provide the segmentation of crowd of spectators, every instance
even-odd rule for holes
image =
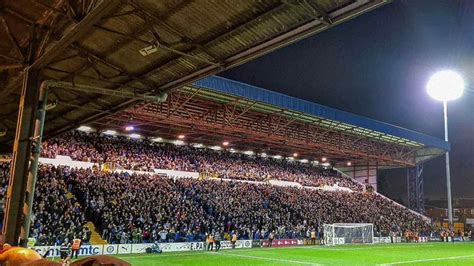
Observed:
[[[5,200],[8,184],[8,178],[10,166],[10,162],[0,162],[0,228],[2,228],[3,224],[4,212],[5,204]]]
[[[208,149],[195,148],[187,145],[179,146],[167,143],[157,143],[142,139],[138,140],[122,137],[101,135],[96,133],[86,133],[74,131],[60,137],[51,139],[43,143],[42,157],[53,158],[57,155],[66,155],[75,160],[99,163],[114,163],[125,169],[148,171],[155,169],[162,169],[198,172],[210,176],[222,178],[258,181],[267,181],[271,179],[298,182],[306,186],[337,185],[350,188],[354,190],[362,190],[364,186],[351,179],[342,176],[336,171],[332,169],[301,162],[258,157],[224,151],[215,151]]]
[[[272,186],[267,184],[253,184],[242,182],[215,180],[201,180],[184,178],[172,179],[155,175],[142,175],[123,173],[110,173],[89,169],[62,170],[66,173],[64,180],[85,210],[86,216],[93,221],[103,237],[110,243],[121,243],[159,241],[165,242],[190,241],[202,241],[207,233],[216,231],[228,234],[237,231],[240,239],[260,239],[268,237],[269,232],[274,231],[278,238],[296,238],[306,236],[309,230],[322,230],[323,223],[374,223],[375,236],[388,236],[394,231],[403,232],[407,230],[423,233],[430,231],[430,226],[418,216],[405,209],[374,193],[358,192],[327,191],[302,188]]]
[[[37,241],[37,245],[58,245],[63,242],[66,238],[70,241],[74,238],[80,238],[85,243],[89,242],[91,233],[89,229],[85,227],[86,219],[82,208],[74,195],[68,192],[65,181],[70,173],[67,168],[42,164],[39,168],[35,194],[35,199],[33,207],[33,215],[30,230],[30,236],[35,237]]]
[[[277,238],[299,238],[307,236],[312,230],[321,231],[324,223],[374,223],[375,236],[387,236],[408,231],[417,232],[421,235],[427,235],[432,228],[419,216],[375,193],[363,191],[359,183],[339,175],[333,170],[296,162],[235,154],[161,143],[156,144],[143,140],[132,140],[124,138],[74,132],[44,142],[42,156],[69,155],[75,160],[102,163],[110,162],[119,164],[127,169],[141,170],[162,169],[193,171],[221,177],[217,179],[170,178],[157,175],[106,172],[96,169],[81,169],[43,164],[39,167],[30,235],[37,239],[37,245],[52,245],[61,243],[66,239],[81,238],[85,244],[90,241],[91,232],[85,225],[87,221],[92,221],[103,238],[110,243],[133,243],[157,241],[166,242],[191,241],[203,241],[209,232],[218,232],[227,237],[234,232],[238,233],[240,239],[265,239],[272,231]],[[258,181],[273,179],[299,182],[305,186],[336,185],[352,188],[353,192],[277,186],[264,181],[259,184],[224,180],[225,178]],[[9,163],[0,163],[0,216],[3,212],[4,197],[8,182]]]

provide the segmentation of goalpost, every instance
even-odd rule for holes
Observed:
[[[374,244],[373,239],[374,235],[373,230],[373,223],[336,223],[334,224],[324,224],[324,236],[325,244],[330,246],[346,244]]]

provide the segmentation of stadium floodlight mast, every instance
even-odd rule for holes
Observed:
[[[454,71],[450,70],[444,70],[436,73],[430,78],[426,86],[427,92],[431,97],[439,101],[443,101],[444,117],[444,121],[445,141],[448,142],[448,125],[447,102],[453,100],[457,99],[462,96],[464,89],[464,81],[460,74]],[[451,190],[450,165],[449,157],[449,150],[446,155],[446,171],[447,189],[448,211],[448,216],[449,226],[451,227],[453,223],[452,201]]]

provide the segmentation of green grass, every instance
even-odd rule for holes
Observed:
[[[237,265],[348,265],[352,266],[361,265],[474,265],[474,243],[431,243],[384,244],[372,245],[347,245],[332,247],[306,246],[287,248],[271,248],[222,250],[218,252],[186,252],[166,253],[157,255],[151,254],[136,254],[117,256],[133,265],[147,266],[164,265]]]

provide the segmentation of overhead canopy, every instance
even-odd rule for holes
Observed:
[[[20,88],[25,67],[29,65],[34,69],[40,70],[39,80],[53,79],[85,85],[159,96],[197,80],[246,62],[264,54],[334,26],[385,4],[385,0],[235,1],[181,0],[165,0],[161,1],[141,0],[122,1],[116,0],[63,1],[59,0],[7,0],[0,3],[0,100],[0,143],[12,143],[16,126]],[[54,102],[56,107],[47,112],[45,132],[49,136],[68,131],[85,122],[90,122],[140,103],[139,99],[125,99],[116,95],[55,89],[50,95],[50,102]]]
[[[348,131],[371,138],[394,143],[418,146],[426,146],[440,149],[448,151],[450,147],[448,143],[441,139],[372,119],[318,104],[254,86],[216,76],[212,76],[195,82],[194,85],[214,90],[219,92],[228,94],[253,100],[291,111],[296,115],[300,113],[313,118],[321,119],[321,125],[325,124],[332,127],[337,130]]]
[[[114,128],[119,131],[128,125],[134,125],[138,132],[148,136],[175,139],[181,134],[186,136],[186,141],[211,145],[220,145],[224,140],[232,144],[226,148],[235,148],[243,151],[250,150],[271,155],[280,155],[288,157],[298,154],[298,159],[317,160],[326,157],[332,165],[343,167],[350,161],[352,166],[369,164],[381,168],[402,167],[413,166],[440,155],[449,150],[449,144],[439,139],[395,126],[292,97],[228,79],[212,76],[198,81],[172,93],[165,102],[158,103],[154,102],[143,104],[95,122],[93,126],[104,129]]]

